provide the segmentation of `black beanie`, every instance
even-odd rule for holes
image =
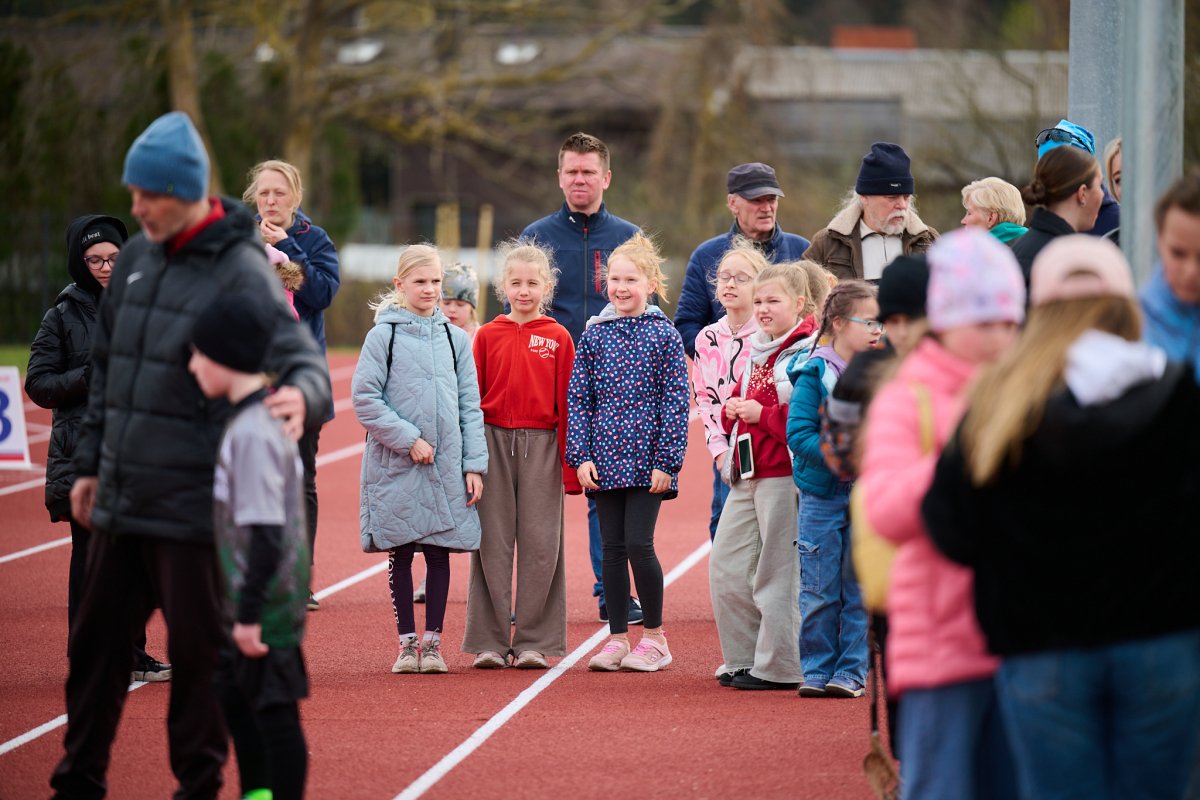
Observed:
[[[863,157],[855,188],[856,193],[860,195],[912,195],[915,191],[915,181],[911,173],[909,157],[899,145],[883,142],[872,144],[871,152]]]
[[[274,326],[269,303],[258,302],[250,295],[243,293],[231,293],[220,296],[196,318],[192,331],[192,343],[203,355],[224,366],[239,372],[253,374],[262,370],[273,332]]]
[[[926,316],[926,300],[929,277],[929,270],[925,255],[901,255],[884,268],[878,286],[879,320],[885,320],[893,314],[904,314],[913,318],[922,318]]]
[[[81,235],[79,244],[82,252],[94,245],[101,242],[108,242],[119,248],[123,247],[127,237],[107,220],[101,219],[86,227]]]

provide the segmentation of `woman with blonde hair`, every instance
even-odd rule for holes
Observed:
[[[988,177],[972,182],[962,189],[963,205],[967,212],[960,223],[966,227],[976,227],[991,232],[1000,242],[1008,244],[1028,231],[1025,227],[1025,206],[1019,189],[997,177]]]
[[[1002,659],[994,681],[1024,798],[1181,798],[1200,732],[1200,605],[1195,602],[1195,565],[1200,562],[1200,464],[1194,456],[1200,446],[1200,389],[1189,366],[1169,363],[1164,351],[1140,341],[1141,323],[1129,266],[1115,245],[1092,236],[1065,236],[1045,247],[1033,266],[1029,317],[1018,346],[980,377],[971,392],[968,412],[940,459],[921,509],[932,541],[949,559],[974,569],[975,610],[990,651]]]
[[[323,354],[327,348],[323,312],[331,304],[340,284],[339,261],[335,246],[325,231],[313,224],[300,208],[303,197],[303,185],[299,170],[287,161],[273,158],[255,165],[249,172],[248,183],[242,197],[243,201],[257,210],[256,218],[264,241],[302,269],[301,285],[292,298],[293,307],[301,322],[308,326]],[[310,558],[314,558],[318,511],[315,477],[320,428],[305,431],[298,444],[304,472],[307,529]],[[318,610],[319,602],[309,593],[308,610]],[[333,419],[334,411],[331,405],[326,421]]]

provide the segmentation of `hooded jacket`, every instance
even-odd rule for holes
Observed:
[[[366,338],[352,379],[352,397],[356,415],[369,436],[363,457],[360,486],[360,532],[363,552],[380,552],[412,542],[441,546],[456,551],[477,551],[482,533],[476,507],[468,506],[465,473],[486,474],[489,460],[480,405],[479,384],[468,335],[450,323],[438,308],[427,318],[394,304],[384,307]],[[408,454],[419,437],[434,448],[434,464],[416,464]],[[389,345],[393,355],[390,372],[386,364]]]
[[[726,315],[723,306],[716,300],[714,290],[718,262],[729,248],[733,238],[742,233],[735,219],[729,232],[703,242],[694,251],[689,259],[679,300],[676,306],[674,323],[682,338],[687,354],[694,358],[696,341],[701,329]],[[784,232],[777,225],[770,240],[755,244],[772,264],[799,260],[810,245],[809,240],[797,235]]]
[[[72,459],[87,401],[90,351],[102,286],[83,260],[84,249],[80,240],[85,230],[100,221],[110,224],[128,239],[126,225],[118,218],[100,215],[88,215],[74,220],[67,229],[67,269],[74,282],[65,287],[46,314],[31,347],[25,389],[31,400],[41,407],[53,409],[52,428],[47,457],[45,500],[52,522],[70,514],[69,494],[75,477]]]
[[[892,566],[888,603],[887,678],[890,691],[897,695],[911,688],[932,688],[988,677],[994,673],[999,661],[989,653],[975,614],[973,570],[947,560],[934,546],[921,519],[921,503],[929,487],[940,448],[951,435],[962,414],[962,391],[977,372],[974,365],[950,354],[935,339],[925,337],[903,363],[895,378],[882,387],[869,407],[858,486],[864,493],[868,521],[879,535],[899,546]],[[934,447],[925,452],[914,383],[927,389],[933,415]]]
[[[732,332],[726,315],[704,327],[696,338],[692,369],[692,386],[697,408],[705,427],[707,449],[714,458],[730,449],[729,437],[722,421],[724,405],[739,382],[750,356],[749,337],[758,330],[756,321],[752,315],[741,327],[735,336]]]
[[[856,199],[853,203],[836,215],[826,228],[820,231],[813,237],[812,244],[803,254],[804,259],[814,261],[836,276],[838,280],[861,279],[864,273],[860,224],[863,213],[861,202]],[[910,206],[905,215],[905,229],[901,235],[902,255],[922,254],[926,252],[939,235],[937,231],[924,223]]]
[[[278,376],[277,384],[296,386],[305,396],[308,430],[320,425],[331,404],[327,366],[309,331],[294,319],[278,279],[270,269],[257,227],[242,203],[220,197],[225,216],[208,224],[169,256],[163,243],[153,243],[141,235],[131,238],[122,251],[103,296],[93,342],[88,406],[75,455],[76,474],[100,479],[91,521],[97,528],[115,535],[131,534],[213,545],[213,477],[219,439],[233,408],[225,398],[206,399],[188,369],[192,325],[196,317],[224,292],[241,291],[261,300],[261,313],[276,319],[265,370]]]
[[[1152,275],[1140,297],[1144,319],[1143,336],[1146,341],[1165,350],[1170,360],[1190,364],[1194,372],[1200,376],[1200,306],[1184,303],[1174,295],[1167,283],[1161,266]]]
[[[608,213],[603,203],[595,214],[589,215],[571,211],[565,201],[560,210],[529,225],[521,234],[553,249],[555,253],[555,265],[560,271],[551,305],[545,312],[567,329],[573,341],[578,343],[589,319],[601,313],[608,304],[604,272],[609,254],[639,231],[637,226]]]
[[[567,464],[576,471],[583,462],[592,461],[597,468],[600,490],[650,486],[654,468],[671,475],[671,484],[664,500],[677,496],[677,475],[682,466],[686,449],[689,409],[686,360],[679,334],[657,306],[650,306],[638,317],[621,317],[608,305],[602,314],[592,318],[578,344],[568,395],[569,422]]]
[[[948,558],[975,570],[975,608],[991,652],[1000,656],[1102,646],[1200,627],[1200,607],[1195,598],[1195,570],[1200,557],[1200,464],[1194,456],[1200,447],[1200,389],[1189,366],[1170,363],[1161,377],[1130,387],[1114,400],[1084,407],[1067,387],[1051,394],[1038,427],[1024,443],[1018,465],[1004,465],[993,484],[973,487],[955,435],[939,459],[922,511],[931,538]]]
[[[582,493],[575,471],[565,465],[568,412],[567,394],[575,355],[574,345],[566,329],[551,318],[544,315],[524,325],[518,324],[504,314],[478,329],[473,345],[484,423],[508,429],[528,428],[557,430],[559,451],[563,459],[563,482],[568,494]]]
[[[789,378],[793,384],[793,391],[788,409],[787,426],[787,442],[793,456],[793,480],[801,491],[827,499],[833,497],[839,485],[839,478],[829,468],[820,450],[820,435],[821,423],[819,410],[821,403],[830,393],[838,378],[838,372],[830,366],[822,350],[831,354],[832,348],[827,345],[809,355],[807,351],[801,351],[789,361],[787,368]]]

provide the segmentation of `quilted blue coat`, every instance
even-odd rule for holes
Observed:
[[[459,552],[479,549],[480,525],[475,506],[469,507],[464,473],[487,473],[488,457],[476,370],[469,338],[436,308],[432,317],[421,317],[392,304],[383,310],[364,342],[352,382],[352,403],[358,419],[369,434],[362,462],[360,497],[361,544],[364,552],[380,552],[411,542],[443,546]],[[419,437],[434,447],[434,464],[414,464],[408,452]],[[385,380],[388,346],[395,335],[390,375]]]
[[[568,392],[568,436],[566,457],[569,466],[576,469],[587,460],[596,464],[601,490],[650,486],[653,468],[672,475],[671,487],[663,499],[673,499],[677,494],[677,474],[682,466],[687,443],[689,400],[686,363],[681,338],[667,317],[655,306],[649,306],[645,313],[636,317],[618,317],[609,305],[601,315],[591,318],[579,341]]]

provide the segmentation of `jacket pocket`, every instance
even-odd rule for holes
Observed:
[[[815,544],[798,539],[794,542],[799,552],[801,589],[805,591],[820,591],[820,547]]]

